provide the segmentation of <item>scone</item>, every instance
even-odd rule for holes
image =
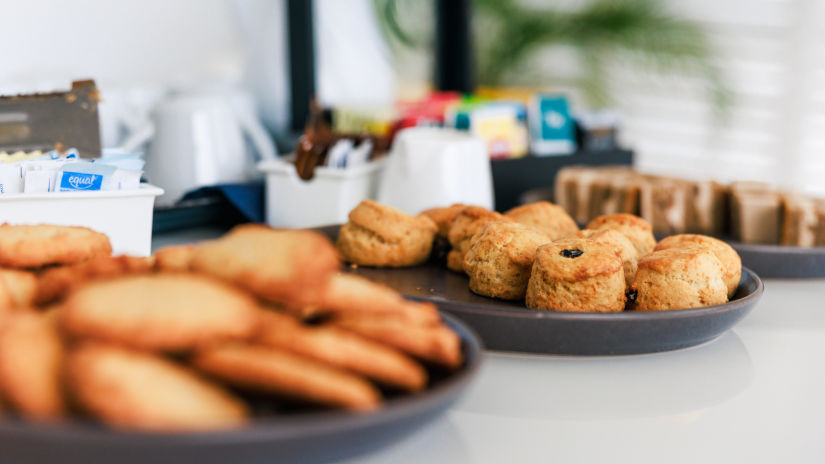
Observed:
[[[611,246],[591,240],[578,238],[557,241],[541,246],[537,251],[526,293],[526,304],[528,308],[571,312],[621,312],[625,306],[625,281],[622,260]]]
[[[667,237],[659,242],[655,247],[655,251],[679,247],[692,246],[696,246],[709,249],[719,260],[722,263],[724,271],[724,278],[727,288],[727,294],[728,298],[732,298],[738,287],[741,276],[741,259],[737,252],[728,244],[718,239],[709,236],[696,234],[681,234]]]
[[[656,251],[639,260],[637,273],[628,295],[632,301],[631,308],[644,311],[655,311],[694,308],[726,303],[727,299],[727,287],[725,283],[723,265],[708,247],[680,247]]]
[[[603,229],[599,230],[585,229],[580,231],[575,235],[579,238],[584,238],[608,245],[612,247],[622,260],[626,285],[629,287],[632,282],[637,270],[638,252],[631,241],[624,235],[617,231],[612,229]]]
[[[464,257],[469,247],[471,238],[480,231],[483,226],[490,222],[497,221],[513,221],[499,213],[476,206],[467,206],[460,211],[455,218],[448,234],[448,238],[450,243],[453,248],[449,253],[447,259],[447,267],[454,271],[463,272]]]
[[[411,216],[395,208],[369,200],[365,200],[349,213],[349,221],[341,227],[337,241],[337,247],[345,261],[360,265],[382,267],[400,267],[417,265],[427,260],[430,254],[434,237],[437,231],[437,225],[427,216]]]
[[[626,236],[633,244],[636,248],[640,257],[650,253],[654,248],[656,244],[655,238],[652,232],[652,227],[650,223],[640,217],[631,214],[623,213],[598,216],[589,222],[586,228],[598,230],[601,229],[614,229]]]
[[[532,266],[538,247],[551,241],[549,237],[526,225],[512,222],[489,222],[471,239],[469,248],[465,256],[463,266],[470,278],[469,287],[474,293],[489,297],[513,300],[524,299]]]
[[[516,207],[506,212],[506,216],[516,221],[533,227],[548,235],[552,240],[556,240],[568,237],[574,235],[579,229],[577,225],[570,215],[560,206],[544,201],[540,201]]]
[[[440,207],[428,209],[421,212],[420,214],[429,217],[437,225],[438,229],[437,235],[442,238],[446,239],[455,218],[462,209],[468,205],[458,203],[447,207]]]

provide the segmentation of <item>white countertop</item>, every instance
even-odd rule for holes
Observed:
[[[366,464],[379,463],[635,463],[825,463],[825,280],[765,280],[766,290],[757,307],[731,331],[716,340],[698,347],[659,354],[605,357],[540,356],[488,352],[479,377],[463,397],[439,419],[391,447],[346,462]]]
[[[636,464],[719,463],[825,463],[825,280],[770,280],[761,301],[748,316],[717,340],[698,347],[666,353],[610,357],[541,356],[488,352],[479,376],[459,401],[439,418],[387,448],[344,462],[365,464],[446,463],[631,463]],[[156,245],[209,238],[217,232],[205,232],[199,235],[183,234],[156,240]]]

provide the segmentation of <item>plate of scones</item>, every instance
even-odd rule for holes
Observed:
[[[90,229],[75,226],[2,224],[0,232],[0,461],[19,463],[52,462],[72,463],[287,462],[326,462],[347,458],[384,446],[428,422],[447,407],[472,380],[481,362],[481,345],[476,335],[456,318],[440,313],[434,303],[406,300],[398,291],[360,276],[343,273],[338,250],[324,235],[309,230],[280,230],[256,224],[239,225],[220,238],[199,244],[165,247],[149,257],[113,256],[108,237]]]
[[[487,349],[533,353],[579,355],[616,355],[657,352],[685,348],[714,340],[744,317],[762,296],[763,284],[757,275],[742,266],[738,253],[724,241],[702,234],[676,234],[656,241],[650,223],[635,215],[623,213],[601,215],[591,220],[582,230],[564,209],[545,200],[526,204],[501,213],[476,206],[459,204],[430,209],[414,216],[367,199],[351,211],[347,224],[318,229],[334,241],[344,261],[351,264],[346,271],[383,283],[416,301],[430,302],[470,325],[481,337]]]

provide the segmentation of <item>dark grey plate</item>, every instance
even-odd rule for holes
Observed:
[[[729,244],[739,253],[743,264],[751,269],[763,278],[825,278],[825,247],[818,247],[808,248],[788,246],[749,244],[730,241]]]
[[[738,291],[727,304],[694,309],[658,312],[642,312],[630,311],[609,314],[575,313],[529,310],[522,303],[487,298],[472,293],[468,286],[468,277],[448,270],[440,263],[434,260],[421,266],[396,269],[383,269],[360,267],[346,270],[385,284],[399,291],[411,299],[430,301],[464,321],[480,335],[486,347],[495,350],[553,354],[588,355],[615,355],[645,353],[673,350],[696,345],[715,339],[730,328],[749,312],[761,297],[764,285],[755,273],[744,267]],[[337,226],[318,229],[331,238],[337,235]]]
[[[476,374],[482,358],[482,348],[478,337],[465,326],[448,315],[444,315],[446,322],[461,336],[466,362],[461,369],[451,374],[433,372],[434,384],[424,393],[389,400],[383,409],[373,413],[321,412],[295,413],[258,418],[248,427],[230,431],[192,434],[142,434],[117,432],[86,422],[72,422],[56,425],[35,425],[7,417],[0,421],[0,463],[25,464],[29,463],[94,464],[196,463],[201,464],[221,463],[236,464],[333,462],[381,448],[426,424],[448,408]]]

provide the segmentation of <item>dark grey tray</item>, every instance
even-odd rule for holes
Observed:
[[[754,307],[763,292],[763,284],[754,272],[744,267],[738,290],[731,301],[722,305],[693,309],[657,312],[628,311],[608,314],[572,313],[530,310],[521,303],[488,298],[474,294],[469,289],[467,276],[447,270],[443,264],[435,259],[423,265],[411,268],[387,269],[360,267],[346,270],[385,284],[399,291],[411,299],[430,301],[464,321],[480,335],[486,347],[493,350],[554,354],[583,355],[619,355],[667,351],[693,346],[715,339],[734,325]],[[337,225],[318,229],[331,238],[337,236]]]
[[[825,278],[825,247],[818,247],[808,248],[788,246],[749,244],[730,241],[729,244],[739,253],[743,264],[751,269],[763,278]]]
[[[249,426],[235,430],[209,433],[181,434],[145,434],[118,432],[87,422],[73,421],[55,425],[32,424],[7,416],[0,421],[0,463],[26,464],[31,463],[91,464],[102,463],[134,464],[157,463],[181,464],[188,463],[208,464],[215,463],[237,464],[334,462],[384,447],[426,424],[447,409],[475,376],[482,359],[482,345],[474,333],[452,317],[444,315],[447,324],[460,335],[466,362],[462,368],[451,374],[435,372],[433,385],[424,393],[389,400],[383,409],[373,413],[321,412],[294,413],[258,418]]]

